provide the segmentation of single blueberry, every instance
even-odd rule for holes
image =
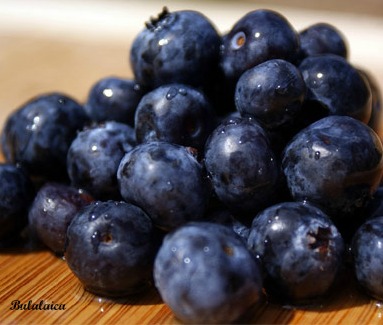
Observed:
[[[221,59],[220,64],[226,79],[230,82],[235,83],[242,74],[250,68],[270,59],[283,59],[289,61],[294,61],[298,53],[299,47],[299,39],[298,34],[287,19],[279,13],[271,10],[263,9],[259,9],[249,12],[238,20],[231,29],[223,38],[223,44],[221,48]]]
[[[342,34],[340,30],[331,24],[322,22],[320,22],[309,26],[299,32],[300,46],[300,55],[301,59],[309,56],[313,56],[323,54],[331,54],[338,55],[346,59],[347,59],[348,55],[348,45],[344,35]]]
[[[379,216],[365,222],[356,232],[353,238],[351,249],[355,274],[359,284],[364,291],[370,296],[379,300],[383,300],[383,221],[383,217]]]
[[[134,117],[136,108],[141,98],[144,94],[144,91],[140,85],[133,80],[113,76],[111,77],[105,77],[94,83],[89,92],[87,100],[84,107],[91,120],[95,122],[115,121],[118,122],[128,124],[133,127],[134,125]]]
[[[259,264],[247,249],[242,240],[229,228],[218,224],[203,222],[195,222],[182,226],[166,236],[162,245],[156,257],[154,267],[154,274],[155,284],[160,293],[163,300],[182,322],[197,324],[226,323],[232,323],[242,316],[248,309],[259,301],[261,297],[262,279]]]
[[[97,295],[115,297],[125,296],[146,290],[152,283],[152,271],[154,259],[158,246],[155,232],[150,218],[138,207],[124,202],[110,201],[97,201],[90,204],[76,214],[68,227],[66,247],[64,256],[69,267],[83,285],[85,289]]]
[[[130,52],[130,62],[136,81],[140,84],[151,89],[170,83],[183,83],[198,87],[207,87],[213,80],[218,69],[219,53],[221,38],[211,21],[198,11],[184,10],[170,12],[166,8],[156,17],[146,23],[146,28],[139,33],[134,40]]]
[[[88,121],[88,118],[82,106],[68,96],[58,93],[50,93],[35,97],[23,105],[11,114],[6,121],[1,136],[1,142],[3,153],[7,162],[18,163],[25,167],[32,177],[54,180],[61,180],[67,178],[66,167],[66,158],[67,152],[71,143],[76,136],[78,130],[81,130]]]
[[[308,89],[306,101],[318,104],[327,111],[327,115],[345,115],[353,117],[367,123],[370,119],[372,107],[371,102],[371,91],[368,83],[361,75],[355,67],[342,57],[331,54],[324,54],[306,58],[300,63],[299,67],[305,82]],[[309,104],[306,109],[316,109],[314,104],[311,108]]]
[[[27,214],[35,192],[30,178],[27,172],[22,167],[6,163],[1,163],[0,166],[0,238],[1,244],[7,242],[12,245],[19,237],[20,232],[27,224]]]
[[[365,124],[351,117],[345,116],[328,116],[312,124],[298,133],[286,147],[282,159],[282,166],[290,192],[295,200],[302,201],[306,200],[321,207],[331,218],[339,220],[343,218],[351,220],[357,211],[365,206],[379,186],[383,169],[383,149],[381,141],[375,132]]]
[[[67,229],[71,221],[79,210],[93,201],[93,198],[85,192],[74,187],[60,183],[47,182],[38,191],[30,207],[28,214],[29,228],[33,236],[34,236],[51,250],[58,255],[63,255],[66,238]]]
[[[265,274],[265,288],[267,293],[281,301],[296,304],[310,303],[325,296],[335,282],[343,260],[344,244],[342,236],[329,217],[321,210],[306,203],[296,202],[282,202],[267,208],[258,214],[253,221],[248,239],[248,248],[260,258]]]
[[[263,128],[253,118],[233,118],[221,123],[212,133],[207,141],[205,149],[204,164],[215,193],[219,200],[237,217],[241,220],[263,209],[273,201],[276,195],[279,176],[279,167],[269,143],[267,135]]]
[[[172,84],[159,87],[147,93],[138,104],[135,117],[135,130],[137,142],[140,143],[152,141],[163,141],[193,147],[199,150],[203,149],[206,139],[213,129],[214,115],[211,107],[207,99],[202,92],[188,85],[176,84]]]
[[[287,61],[279,59],[273,59],[259,64],[243,73],[236,84],[235,97],[235,102],[237,110],[244,116],[249,116],[253,117],[268,129],[279,127],[293,120],[296,115],[300,110],[306,94],[306,86],[302,76],[298,68],[291,63]]]
[[[121,199],[119,192],[116,175],[119,164],[123,156],[135,146],[135,142],[134,129],[128,125],[113,121],[109,121],[104,123],[94,125],[85,129],[78,133],[76,137],[70,145],[67,156],[67,171],[72,185],[84,189],[97,199]]]
[[[166,230],[171,230],[189,221],[198,220],[204,217],[208,201],[208,189],[201,164],[197,160],[188,149],[182,146],[165,142],[151,142],[138,145],[126,154],[122,159],[118,168],[117,176],[120,192],[124,200],[140,206],[152,219],[155,225]]]

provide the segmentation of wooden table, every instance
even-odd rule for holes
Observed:
[[[128,61],[128,50],[134,36],[143,26],[144,21],[161,10],[163,3],[152,1],[143,4],[138,1],[80,1],[16,1],[0,2],[0,126],[4,123],[8,114],[31,97],[48,91],[62,91],[83,102],[91,86],[97,79],[110,75],[132,77]],[[0,324],[51,324],[55,323],[78,324],[112,323],[141,324],[170,324],[177,323],[171,312],[162,302],[155,289],[144,295],[118,301],[112,301],[94,296],[84,291],[63,260],[42,249],[26,247],[0,252]],[[346,275],[338,286],[336,291],[325,303],[309,308],[293,308],[270,303],[262,303],[252,309],[242,322],[264,324],[374,324],[383,323],[383,308],[380,303],[367,297],[359,292],[350,276]],[[349,41],[351,62],[373,73],[379,85],[383,87],[383,22],[378,1],[374,3],[377,7],[373,15],[344,14],[337,12],[284,7],[276,4],[267,6],[283,13],[298,30],[318,21],[326,21],[334,24],[343,31]],[[224,1],[219,5],[215,2],[203,2],[167,1],[170,10],[187,8],[200,10],[215,22],[221,32],[228,30],[235,21],[248,11],[260,7],[249,1]],[[44,301],[49,304],[65,304],[65,310],[10,310],[13,300],[18,300],[23,303]]]

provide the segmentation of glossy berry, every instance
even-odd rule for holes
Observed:
[[[187,222],[203,218],[208,202],[208,196],[206,183],[201,165],[187,148],[182,146],[165,142],[152,142],[138,145],[126,154],[122,159],[117,171],[117,175],[120,192],[124,200],[140,206],[152,219],[155,225],[166,230],[171,230]]]
[[[261,299],[262,280],[259,265],[255,259],[247,249],[244,243],[233,231],[226,227],[218,224],[202,222],[198,223],[194,222],[183,226],[166,236],[155,259],[154,272],[155,284],[160,293],[162,298],[179,320],[186,323],[205,324],[231,323],[239,318],[252,306]]]
[[[33,199],[34,192],[34,188],[29,176],[23,168],[13,165],[14,164],[1,163],[0,166],[0,242],[0,246],[7,241],[11,244],[17,240],[21,230],[27,225],[27,216],[29,207]]]
[[[55,253],[59,255],[63,255],[65,245],[67,229],[70,223],[78,211],[93,201],[92,197],[83,191],[68,185],[57,183],[48,182],[41,187],[37,193],[31,205],[28,213],[29,227],[33,235]]]
[[[129,124],[130,126],[134,126],[134,117],[136,108],[144,92],[140,86],[134,80],[117,77],[106,77],[97,81],[90,89],[87,100],[84,107],[91,120],[95,122],[115,121],[117,122]]]
[[[297,202],[283,202],[267,208],[258,214],[253,221],[248,240],[248,247],[254,254],[258,255],[264,268],[266,292],[278,299],[285,302],[296,304],[308,303],[323,297],[327,294],[334,283],[342,263],[344,244],[342,237],[330,218],[319,209],[308,204]]]
[[[249,116],[253,117],[265,127],[271,129],[284,125],[293,120],[295,116],[300,110],[306,94],[306,86],[300,71],[291,63],[287,61],[279,59],[273,59],[259,64],[243,73],[236,84],[235,99],[236,108],[240,112],[242,116]]]
[[[32,99],[13,112],[6,121],[2,132],[1,141],[3,153],[7,162],[18,163],[25,167],[32,176],[40,178],[60,180],[67,178],[66,169],[66,157],[68,149],[78,130],[82,129],[88,121],[87,116],[82,106],[68,96],[58,93],[48,93]]]
[[[67,156],[67,171],[72,185],[84,189],[98,199],[120,199],[116,175],[118,166],[123,156],[134,147],[135,143],[134,129],[128,125],[112,121],[109,121],[102,124],[87,128],[79,132],[69,148]]]
[[[382,144],[376,133],[369,127],[356,119],[346,116],[329,116],[314,123],[297,134],[285,149],[282,162],[282,166],[287,182],[288,187],[295,200],[302,201],[306,200],[320,206],[331,217],[335,219],[346,217],[350,220],[357,210],[363,208],[370,199],[379,185],[383,169],[382,156]]]
[[[217,70],[221,38],[212,23],[200,12],[189,10],[183,10],[170,12],[166,8],[156,17],[146,23],[146,27],[138,34],[133,42],[130,52],[130,62],[136,81],[145,87],[153,88],[170,83],[184,83],[197,87],[209,85]]]
[[[371,91],[368,83],[350,63],[345,59],[336,55],[327,54],[304,58],[299,67],[308,89],[306,101],[316,103],[326,110],[328,115],[344,115],[353,117],[367,124],[371,115]]]
[[[299,39],[298,34],[286,18],[282,15],[274,11],[265,9],[260,9],[251,11],[239,19],[224,37],[221,52],[221,60],[220,64],[226,79],[230,82],[236,82],[241,75],[243,73],[250,68],[271,59],[283,59],[289,61],[295,60],[299,49]]]
[[[383,217],[380,216],[367,221],[356,232],[353,238],[352,245],[352,252],[354,269],[356,277],[360,286],[367,294],[376,299],[381,300],[383,299],[383,248],[382,244],[383,240]]]
[[[233,118],[222,123],[213,131],[206,144],[204,161],[206,170],[210,179],[215,193],[217,197],[232,213],[241,218],[259,211],[268,205],[275,198],[279,173],[279,168],[273,152],[270,146],[267,135],[262,127],[253,118]]]
[[[212,108],[203,93],[187,85],[174,84],[159,87],[148,93],[143,97],[138,106],[135,117],[135,126],[136,138],[138,143],[153,141],[164,141],[192,147],[202,150],[208,136],[212,130],[214,125]]]
[[[65,258],[69,267],[83,285],[85,289],[97,295],[116,297],[129,295],[146,290],[151,283],[153,262],[157,249],[154,230],[150,218],[138,207],[124,202],[110,201],[101,202],[96,201],[83,209],[74,217],[68,228]]]
[[[348,55],[348,45],[346,40],[343,34],[334,26],[328,23],[321,22],[311,25],[299,32],[300,47],[301,51],[300,52],[301,58],[323,54],[331,54],[338,55],[346,59],[347,59]]]

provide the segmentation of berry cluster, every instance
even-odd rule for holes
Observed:
[[[282,14],[269,10],[254,10],[241,17],[227,33],[219,33],[211,21],[200,12],[185,10],[170,12],[165,8],[157,17],[153,17],[136,37],[130,50],[130,63],[135,78],[105,77],[94,84],[85,103],[81,104],[63,93],[42,94],[24,104],[8,117],[1,134],[1,146],[6,162],[0,165],[0,238],[2,246],[15,244],[21,234],[37,239],[58,255],[64,255],[69,267],[87,290],[98,295],[116,297],[137,293],[155,285],[164,301],[181,321],[195,323],[226,323],[236,321],[253,305],[265,298],[291,304],[305,304],[325,298],[345,269],[351,269],[365,294],[383,300],[383,188],[381,184],[383,170],[382,111],[379,86],[369,73],[352,65],[348,59],[348,45],[342,33],[330,24],[318,23],[298,32]]]

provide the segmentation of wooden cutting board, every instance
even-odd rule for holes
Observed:
[[[92,84],[100,78],[111,75],[132,77],[128,62],[128,50],[135,33],[142,28],[144,21],[162,8],[163,3],[151,1],[144,5],[138,1],[126,2],[106,2],[100,1],[70,2],[26,1],[17,0],[0,4],[0,127],[11,111],[33,96],[50,91],[62,91],[83,102]],[[145,294],[118,301],[113,301],[87,293],[72,274],[64,261],[44,249],[27,247],[0,251],[0,324],[175,324],[179,323],[154,289]],[[304,308],[284,306],[265,301],[254,307],[242,321],[246,323],[265,324],[383,324],[383,305],[359,292],[350,274],[345,274],[332,296],[320,304]],[[357,21],[354,14],[342,15],[333,12],[292,10],[278,7],[271,7],[284,12],[299,28],[321,20],[333,23],[340,27],[350,39],[351,60],[373,73],[379,85],[383,86],[383,59],[381,61],[383,21],[380,17],[361,16]],[[170,2],[170,9],[192,8],[204,11],[223,30],[228,29],[235,20],[257,6],[250,1],[225,2],[218,8],[214,2],[179,2]],[[22,304],[54,304],[58,310],[11,310],[18,301]]]

